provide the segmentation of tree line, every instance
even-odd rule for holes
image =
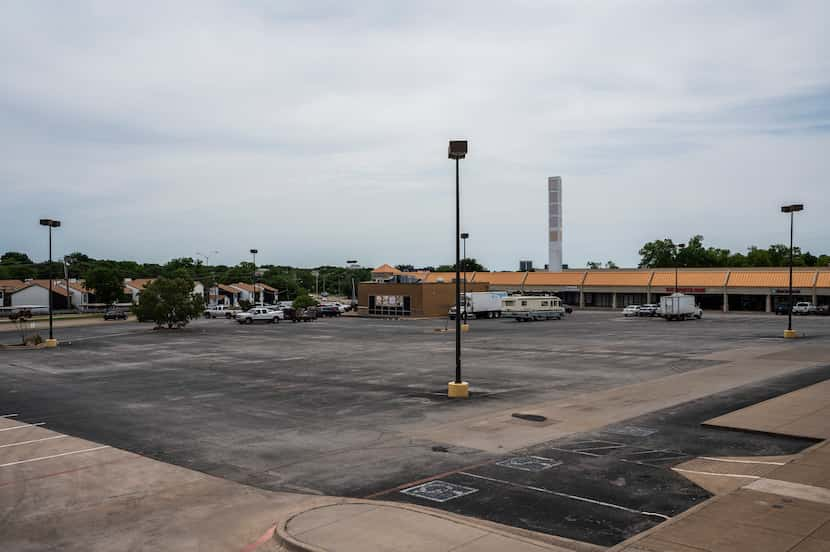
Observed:
[[[749,247],[746,253],[733,252],[728,249],[703,246],[703,235],[695,235],[681,248],[669,238],[647,242],[639,251],[640,258],[639,268],[662,268],[678,266],[685,267],[781,267],[789,265],[790,247],[783,244],[772,244],[766,249],[755,246]],[[803,253],[800,247],[793,247],[793,265],[813,267],[830,265],[830,255],[826,254],[815,255],[808,251]]]
[[[146,263],[124,260],[95,259],[77,251],[64,257],[65,263],[56,261],[35,263],[26,253],[10,251],[0,256],[0,279],[34,279],[63,278],[66,270],[70,278],[109,282],[126,278],[184,278],[201,282],[207,286],[240,282],[250,283],[254,278],[254,266],[252,262],[245,261],[232,266],[226,265],[205,265],[201,260],[188,257],[174,258],[164,264]],[[314,268],[302,268],[265,264],[256,266],[256,281],[278,288],[281,299],[293,299],[301,289],[321,292],[325,291],[332,295],[352,296],[352,279],[356,283],[371,279],[371,270],[364,268],[351,268],[332,266],[322,266]]]

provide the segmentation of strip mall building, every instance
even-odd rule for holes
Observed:
[[[566,303],[583,308],[621,308],[627,305],[659,302],[659,297],[675,292],[675,269],[582,269],[557,272],[478,272],[466,274],[469,289],[531,294],[546,293],[556,294]],[[789,273],[787,268],[680,268],[677,274],[677,287],[680,292],[695,296],[704,310],[772,312],[779,303],[787,301]],[[383,265],[372,271],[372,282],[361,283],[359,290],[360,309],[373,314],[393,314],[430,316],[445,315],[453,299],[455,273],[417,272],[402,272],[389,265]],[[830,267],[795,267],[793,271],[793,292],[795,301],[807,301],[817,304],[830,304]],[[379,308],[390,304],[395,312]],[[402,308],[405,302],[410,306],[406,309]],[[418,308],[414,307],[416,296]]]

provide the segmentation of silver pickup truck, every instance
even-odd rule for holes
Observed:
[[[204,311],[204,317],[213,319],[218,318],[225,318],[230,319],[232,318],[241,311],[237,309],[224,305],[215,305],[208,308]]]

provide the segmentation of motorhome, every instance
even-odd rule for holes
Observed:
[[[502,316],[515,318],[518,321],[525,321],[555,319],[561,319],[565,313],[565,309],[562,307],[560,298],[555,296],[509,296],[502,299]]]

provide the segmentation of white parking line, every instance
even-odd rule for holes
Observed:
[[[578,449],[574,451],[576,452],[582,452],[600,450],[614,449],[623,448],[627,447],[627,445],[610,445],[608,446],[594,447],[582,449]]]
[[[45,422],[37,422],[39,423],[29,424],[25,424],[17,426],[6,428],[0,428],[0,432],[19,429],[31,427],[33,427],[45,425]]]
[[[459,472],[459,474],[470,477],[522,488],[561,497],[602,506],[621,510],[646,516],[658,517],[667,520],[671,517],[659,513],[645,512],[619,505],[588,498],[550,490],[543,488],[523,485],[512,482],[478,475],[467,472]]]
[[[741,460],[711,457],[698,457],[704,460],[724,462],[730,463],[753,464],[771,465],[778,466],[782,466],[786,464],[786,462],[759,461],[751,460]]]
[[[23,445],[35,443],[45,441],[63,438],[68,437],[67,435],[58,435],[56,436],[52,436],[39,439],[30,440],[2,445],[0,445],[0,448],[12,447],[13,446]]]
[[[105,445],[103,446],[95,447],[81,450],[63,453],[47,456],[12,462],[3,464],[0,464],[0,468],[8,467],[21,464],[56,458],[71,455],[95,451],[110,448],[110,447]]]
[[[694,474],[699,475],[719,476],[724,477],[744,478],[751,479],[760,479],[760,476],[753,475],[731,474],[725,473],[709,472],[690,470],[683,469],[674,467],[676,468],[671,468],[672,470],[677,472]]]
[[[0,416],[0,418],[9,418],[16,417],[19,415],[16,413],[12,414],[8,414]]]

